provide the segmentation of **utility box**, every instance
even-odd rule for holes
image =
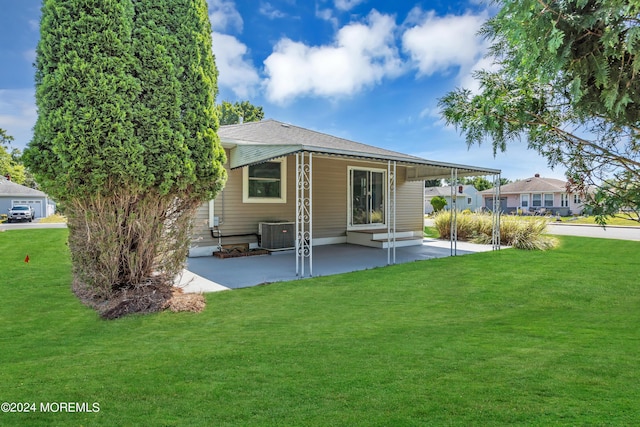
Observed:
[[[295,249],[295,222],[260,222],[258,234],[261,236],[261,248],[274,251],[277,250]]]

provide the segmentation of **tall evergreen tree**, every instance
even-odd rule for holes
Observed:
[[[33,138],[24,156],[25,162],[34,173],[44,190],[66,205],[68,214],[75,289],[106,299],[112,298],[123,290],[170,284],[185,262],[191,219],[198,204],[216,194],[225,183],[224,154],[216,135],[217,123],[214,107],[217,73],[211,49],[211,33],[205,0],[45,0],[42,8],[41,33],[36,62],[36,97],[38,116]]]

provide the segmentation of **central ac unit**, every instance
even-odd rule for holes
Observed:
[[[295,222],[259,222],[259,234],[261,237],[261,248],[269,250],[278,250],[291,249],[295,247]]]

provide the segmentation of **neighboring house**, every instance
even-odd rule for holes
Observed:
[[[564,216],[582,213],[584,206],[579,194],[567,192],[567,182],[561,180],[541,177],[537,174],[533,177],[500,186],[501,210],[505,213],[513,213],[520,212],[524,214],[550,214]],[[487,209],[492,210],[493,200],[493,189],[481,192],[484,201],[484,205]]]
[[[378,247],[421,245],[423,237],[423,220],[424,180],[450,177],[452,169],[456,169],[459,176],[499,174],[497,170],[432,161],[355,142],[272,120],[220,126],[218,135],[227,155],[228,182],[216,199],[200,207],[195,219],[190,256],[210,255],[222,245],[248,244],[252,247],[279,249],[298,247],[297,257],[301,253],[310,258],[313,246],[330,244],[349,243]]]
[[[12,207],[18,205],[24,205],[31,206],[34,210],[35,214],[35,218],[40,218],[52,215],[55,211],[55,204],[44,192],[21,185],[11,181],[4,177],[0,177],[0,214],[7,214]]]
[[[481,196],[477,189],[472,185],[462,185],[454,187],[455,192],[456,210],[462,211],[467,209],[474,211],[481,209],[483,205],[483,201]],[[444,197],[448,204],[444,207],[445,210],[449,210],[453,207],[451,194],[453,190],[451,186],[439,187],[425,187],[425,196],[424,213],[429,214],[433,212],[433,207],[431,204],[431,199],[436,196],[440,196]]]

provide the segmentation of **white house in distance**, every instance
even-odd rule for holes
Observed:
[[[501,202],[501,210],[505,213],[521,212],[523,214],[550,214],[564,216],[575,214],[581,214],[584,208],[583,202],[579,194],[567,192],[567,181],[550,178],[544,178],[536,173],[533,177],[511,183],[501,186],[500,190]],[[484,199],[484,207],[491,210],[493,201],[493,190],[485,190],[480,193]]]
[[[480,192],[472,185],[459,185],[454,188],[455,192],[456,208],[460,211],[468,209],[472,211],[475,211],[483,207],[483,201]],[[451,186],[441,186],[439,187],[426,187],[424,193],[424,213],[427,214],[433,213],[433,207],[431,204],[432,197],[440,196],[444,197],[448,204],[443,208],[446,210],[450,210],[453,205],[451,195],[452,190]]]
[[[0,214],[7,214],[10,209],[17,205],[22,205],[31,206],[34,210],[35,218],[41,218],[49,216],[55,213],[55,204],[44,192],[18,184],[9,180],[4,176],[0,176]]]

